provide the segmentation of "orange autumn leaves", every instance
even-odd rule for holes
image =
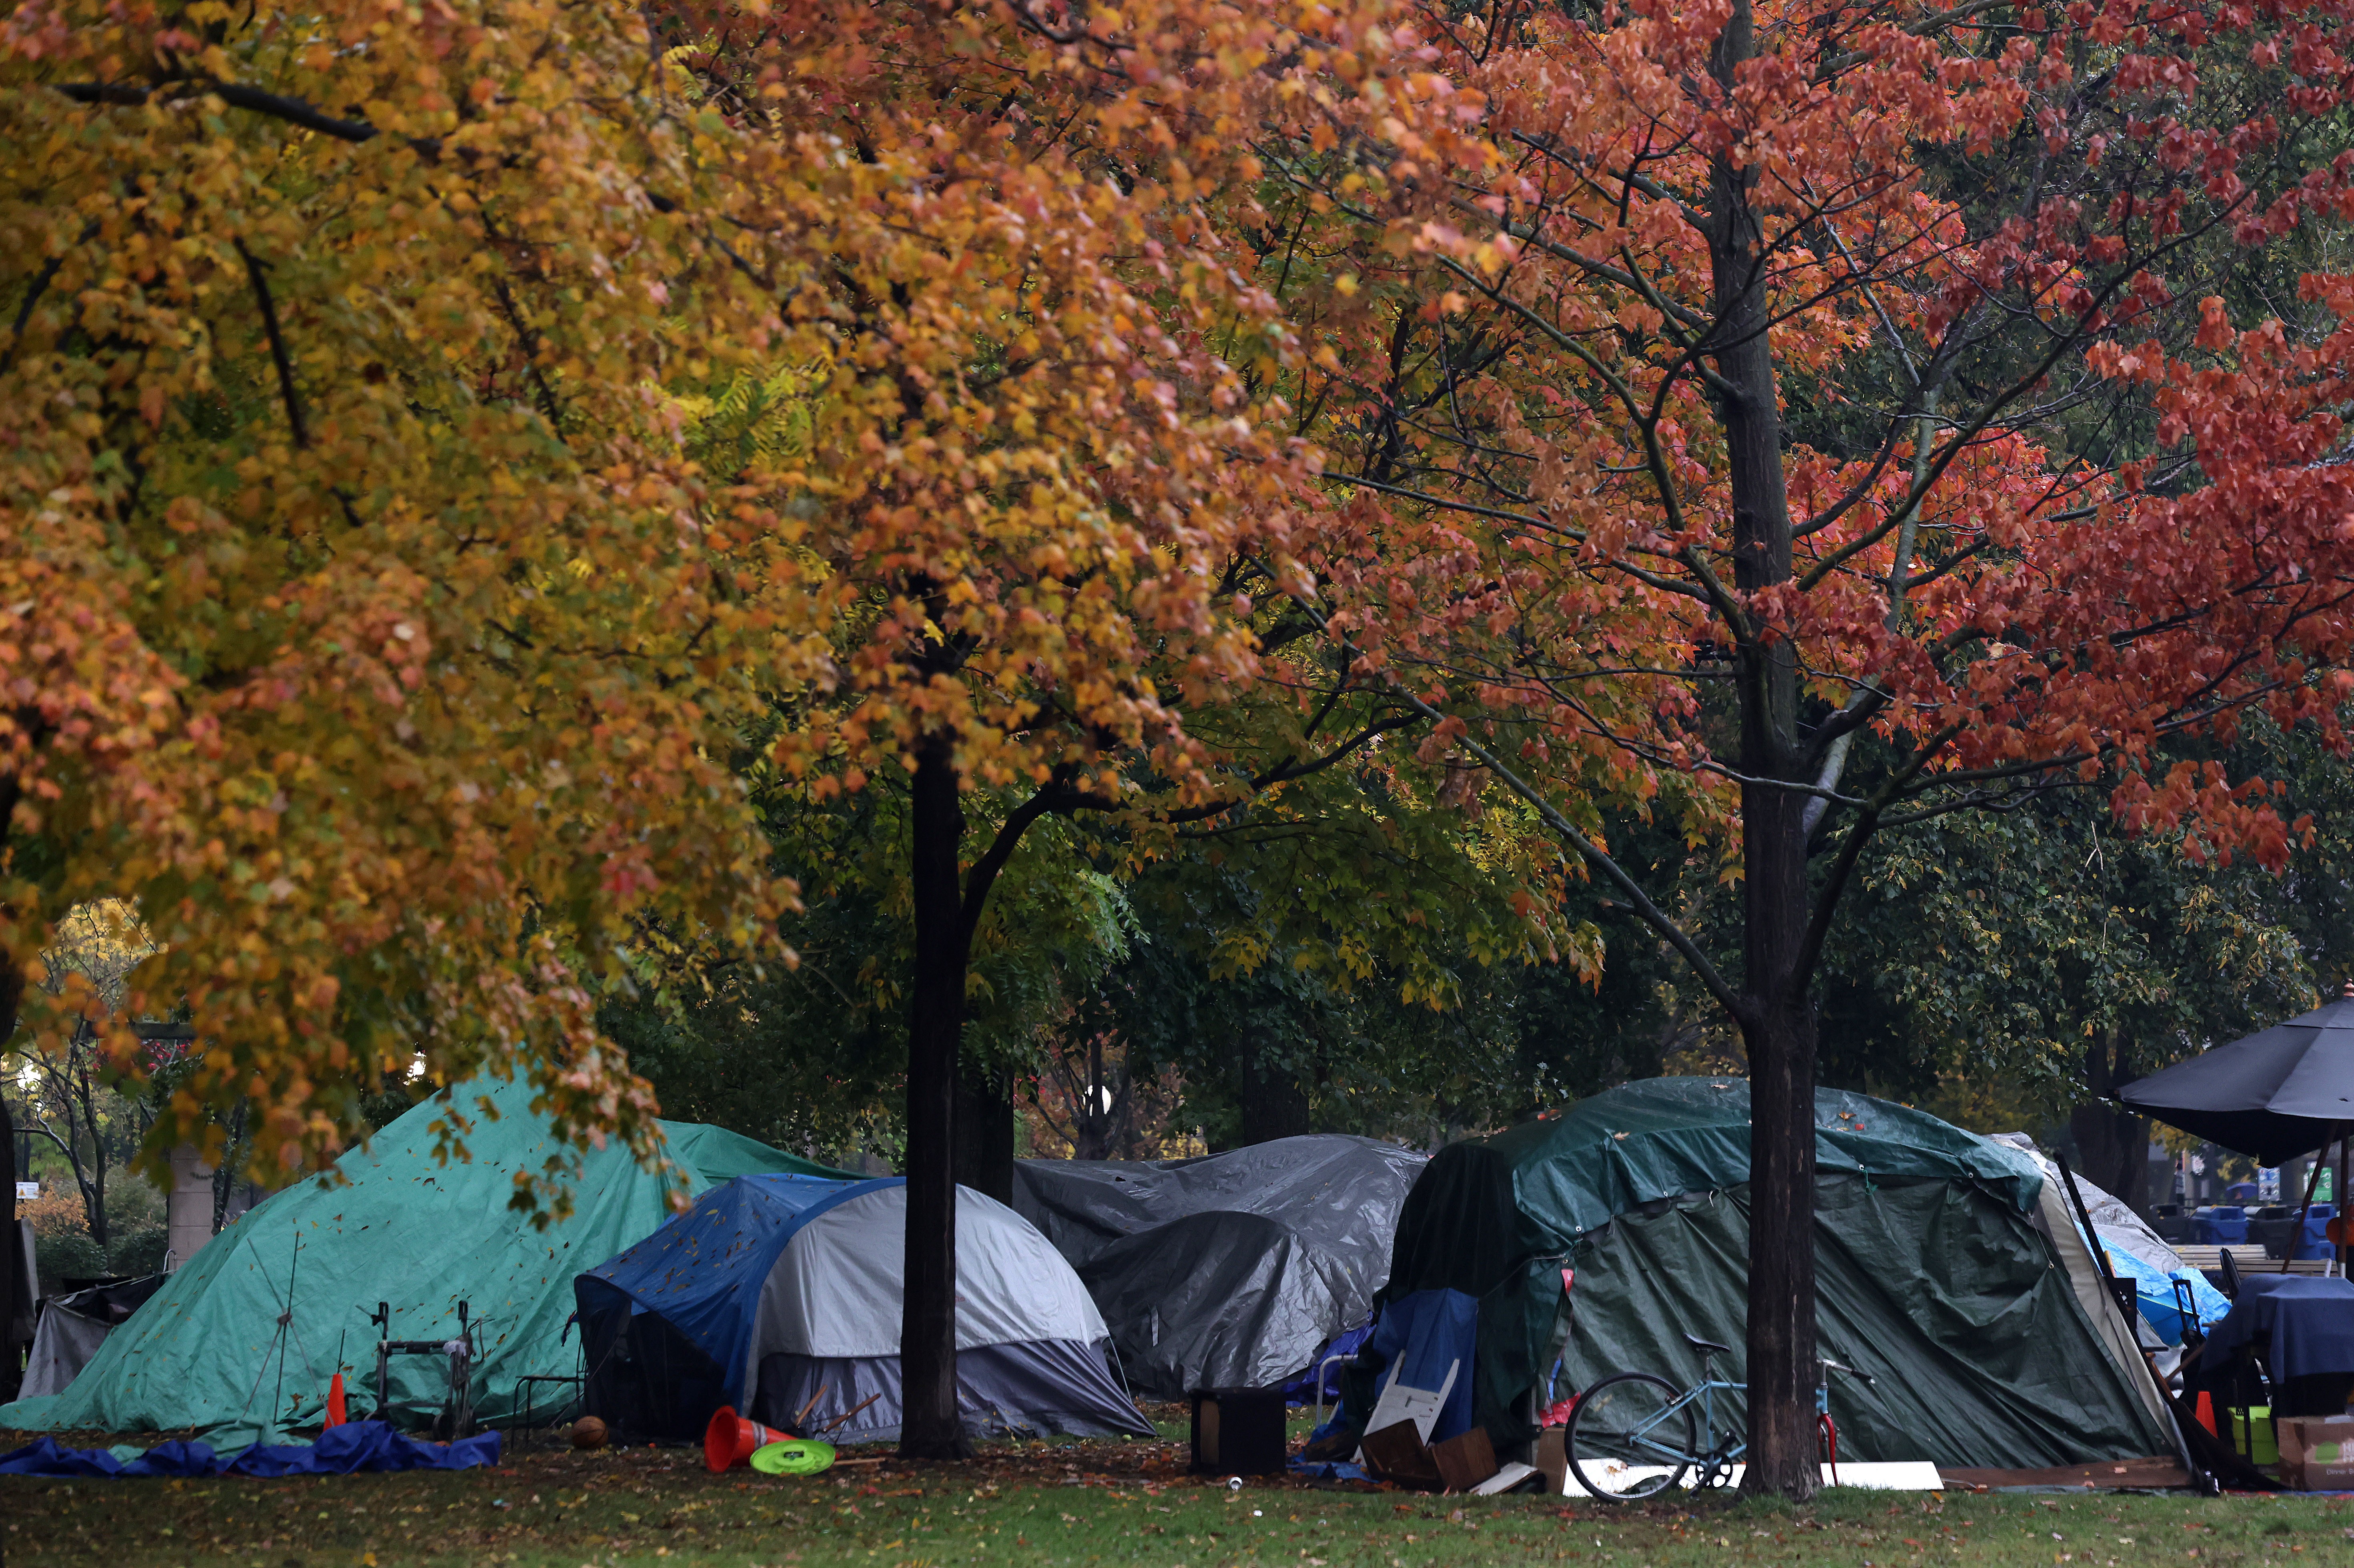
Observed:
[[[1332,382],[1389,414],[1335,434],[1366,452],[1360,522],[1329,578],[1343,625],[1367,647],[1484,715],[1574,815],[1628,778],[1673,791],[1699,831],[1731,833],[1740,765],[1708,705],[1729,698],[1734,645],[1795,647],[1809,701],[1861,714],[1899,758],[1923,747],[1919,789],[2022,778],[2042,768],[2110,779],[2132,824],[2199,823],[2195,843],[2279,859],[2285,827],[2253,791],[2158,758],[2163,742],[2254,706],[2336,733],[2344,684],[2317,676],[2354,651],[2337,414],[2346,395],[2322,346],[2292,349],[2279,330],[2202,335],[2199,368],[2139,338],[2168,323],[2168,275],[2195,230],[2243,246],[2349,215],[2344,157],[2285,175],[2269,164],[2296,126],[2193,119],[2199,75],[2289,67],[2274,104],[2300,116],[2334,111],[2346,22],[2331,5],[2295,6],[2274,26],[2243,10],[2105,5],[2026,12],[1995,28],[1935,7],[1759,4],[1756,53],[1720,89],[1709,61],[1734,7],[1630,4],[1590,19],[1506,6],[1461,18],[1438,64],[1482,100],[1498,167],[1425,201],[1439,242],[1367,268],[1382,309],[1331,318]],[[1736,170],[1764,231],[1755,253],[1780,387],[1854,437],[1847,450],[1787,441],[1782,469],[1794,524],[1788,581],[1740,589],[1715,347],[1725,321],[1708,238],[1726,201],[1711,182],[1720,160]],[[2172,494],[2136,497],[2113,468],[2067,446],[2065,411],[2083,371],[2155,377]],[[2009,146],[2039,147],[2070,175],[2030,185],[1991,214],[1966,200]],[[2147,174],[2112,191],[2082,175],[2086,163]],[[2077,57],[2093,37],[2126,51],[2094,70]],[[1471,262],[1481,242],[1511,257],[1500,270]]]
[[[831,278],[791,302],[774,353],[808,369],[811,430],[794,459],[729,476],[756,515],[776,511],[805,571],[784,565],[805,623],[833,628],[841,646],[824,689],[777,753],[794,776],[856,787],[878,760],[906,761],[926,736],[951,736],[960,773],[980,787],[1036,786],[1053,778],[1105,801],[1127,799],[1150,778],[1190,802],[1219,790],[1222,759],[1185,726],[1185,713],[1246,690],[1258,676],[1253,600],[1235,576],[1246,561],[1255,594],[1300,584],[1293,555],[1331,502],[1316,482],[1319,451],[1298,436],[1283,383],[1302,348],[1248,241],[1270,219],[1257,140],[1388,118],[1419,88],[1413,36],[1368,26],[1378,14],[1313,5],[1177,2],[1117,10],[776,9],[751,38],[730,34],[704,62],[711,80],[758,103],[765,135],[738,143],[742,187],[764,192]],[[1476,156],[1458,114],[1437,132]]]

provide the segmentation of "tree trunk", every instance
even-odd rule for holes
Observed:
[[[2126,1115],[2105,1106],[2083,1106],[2071,1112],[2070,1130],[2078,1149],[2084,1176],[2138,1212],[2147,1207],[2147,1126],[2144,1118]]]
[[[2070,1132],[2077,1147],[2080,1173],[2139,1213],[2147,1210],[2147,1124],[2146,1118],[2123,1112],[2113,1100],[2115,1093],[2140,1075],[2132,1067],[2133,1043],[2124,1033],[2119,1032],[2088,1042],[2085,1056],[2087,1086],[2098,1099],[2076,1107],[2070,1117]]]
[[[1819,1479],[1813,1395],[1816,1378],[1814,1024],[1802,1006],[1767,1011],[1744,1034],[1750,1063],[1752,1135],[1749,1272],[1746,1337],[1748,1453],[1744,1489],[1802,1498],[1811,1494]]]
[[[1744,1035],[1750,1069],[1752,1131],[1749,1279],[1746,1339],[1749,1453],[1744,1489],[1805,1499],[1820,1480],[1812,1391],[1817,1380],[1815,1254],[1815,1082],[1817,1024],[1811,1000],[1794,972],[1809,911],[1802,796],[1766,785],[1750,785],[1744,790],[1745,1012]]]
[[[111,1273],[110,1241],[106,1199],[106,1155],[90,1086],[91,1069],[84,1068],[82,1086],[83,1114],[92,1139],[90,1197],[87,1205],[87,1217],[91,1235],[101,1253],[101,1273]]]
[[[1310,1099],[1293,1070],[1277,1057],[1261,1033],[1246,1032],[1242,1044],[1241,1142],[1246,1146],[1310,1132]]]
[[[0,1400],[14,1398],[20,1384],[22,1365],[16,1310],[22,1250],[18,1239],[15,1195],[18,1173],[16,1130],[5,1094],[0,1094],[0,1181],[5,1181],[6,1204],[0,1212],[8,1223],[0,1228]],[[21,967],[0,957],[0,1051],[13,1039],[25,982]],[[0,821],[0,832],[5,832],[5,821]]]
[[[956,1340],[955,1116],[960,1089],[958,1054],[969,948],[963,916],[959,861],[963,822],[950,737],[934,735],[920,744],[912,782],[912,886],[916,942],[907,1091],[907,1224],[901,1353],[903,1390],[902,1457],[925,1459],[964,1459],[974,1451],[959,1417]]]
[[[954,1134],[956,1182],[1009,1204],[1013,1202],[1015,1130],[1011,1074],[1002,1069],[989,1069],[973,1065],[960,1073]]]
[[[1744,1489],[1804,1499],[1819,1479],[1811,1395],[1816,1375],[1813,1205],[1816,1022],[1799,959],[1808,914],[1804,796],[1779,784],[1808,779],[1798,735],[1799,682],[1790,642],[1738,626],[1736,672],[1743,768],[1755,782],[1743,785],[1744,974],[1739,1013],[1750,1061],[1753,1121],[1751,1243],[1747,1351],[1749,1447]],[[1726,152],[1712,164],[1709,235],[1714,323],[1709,340],[1721,379],[1717,410],[1724,427],[1734,520],[1734,586],[1750,595],[1792,576],[1792,538],[1768,323],[1761,217],[1750,199],[1756,170],[1734,165]],[[1749,0],[1735,0],[1712,58],[1712,73],[1729,94],[1756,48]]]
[[[213,1175],[214,1194],[211,1230],[217,1236],[225,1226],[228,1207],[243,1171],[243,1147],[248,1102],[240,1098],[232,1115],[225,1140],[223,1158]]]

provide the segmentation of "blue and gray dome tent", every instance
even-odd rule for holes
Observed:
[[[755,1174],[716,1187],[652,1235],[574,1281],[589,1372],[586,1405],[628,1438],[695,1441],[722,1404],[770,1426],[823,1427],[845,1415],[837,1442],[895,1438],[901,1421],[899,1349],[906,1217],[905,1180],[842,1181]],[[974,1433],[1151,1434],[1113,1372],[1104,1321],[1069,1266],[1028,1222],[984,1195],[959,1188],[957,1337],[960,1413]]]

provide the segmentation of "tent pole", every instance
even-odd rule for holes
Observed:
[[[2118,1282],[2093,1224],[2087,1207],[2066,1159],[2054,1157],[2077,1217],[2084,1229],[2085,1240],[2101,1274],[2113,1303],[2120,1312],[2127,1315],[2126,1328],[2138,1346],[2138,1312],[2128,1310],[2117,1287]]]
[[[2193,1456],[2172,1396],[2150,1356],[2140,1352],[2139,1327],[2141,1320],[2137,1307],[2128,1307],[2117,1287],[2118,1283],[2067,1160],[2054,1156],[2054,1161],[2083,1230],[2084,1240],[2096,1264],[2114,1306],[2124,1318],[2128,1343],[2158,1391],[2160,1406],[2173,1425],[2175,1441],[2187,1475],[2195,1478],[2204,1473]]]
[[[2302,1244],[2305,1225],[2317,1192],[2319,1179],[2326,1163],[2329,1138],[2326,1137],[2314,1160],[2295,1225],[2286,1243],[2279,1272],[2285,1275],[2289,1272],[2290,1265]],[[2332,1135],[2342,1135],[2345,1123],[2332,1125]]]

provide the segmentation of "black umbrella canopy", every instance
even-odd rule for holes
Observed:
[[[2335,1139],[2339,1124],[2354,1120],[2354,997],[2347,997],[2125,1086],[2116,1097],[2127,1107],[2274,1167],[2291,1157],[2317,1150]]]

